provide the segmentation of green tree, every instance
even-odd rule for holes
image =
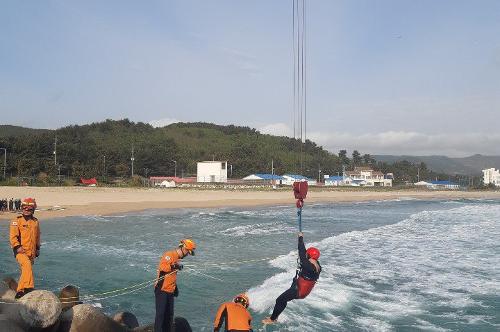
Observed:
[[[349,165],[350,163],[350,161],[348,157],[347,156],[347,150],[340,150],[338,155],[343,166],[344,165]]]
[[[363,161],[365,165],[367,165],[371,166],[375,164],[376,162],[374,158],[372,158],[370,154],[364,154],[363,157]]]
[[[114,167],[116,175],[123,178],[128,177],[130,174],[130,170],[128,165],[124,163],[119,163]]]
[[[360,166],[362,164],[363,160],[360,154],[357,150],[354,150],[352,153],[352,162],[354,166]]]

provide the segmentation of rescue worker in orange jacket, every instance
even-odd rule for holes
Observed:
[[[155,300],[156,310],[154,330],[156,332],[169,332],[173,331],[174,297],[178,296],[178,289],[176,284],[177,272],[183,268],[182,264],[179,263],[181,259],[188,255],[195,256],[196,243],[190,239],[182,239],[177,248],[171,251],[166,251],[161,258],[158,267],[158,274],[154,292],[155,294]]]
[[[252,316],[250,314],[247,309],[249,305],[249,297],[245,294],[239,294],[234,298],[233,302],[226,302],[221,305],[218,309],[214,322],[214,332],[218,332],[225,321],[225,331],[238,332],[249,332],[253,331],[251,327]]]
[[[10,222],[10,244],[15,257],[19,264],[21,271],[20,278],[18,284],[16,298],[19,298],[34,289],[34,279],[32,266],[36,257],[38,257],[40,252],[40,231],[38,219],[34,217],[34,213],[37,206],[35,199],[31,198],[26,198],[21,202],[22,214]]]
[[[288,302],[295,299],[303,299],[311,292],[322,270],[318,260],[320,253],[318,249],[313,247],[308,248],[306,251],[303,239],[303,233],[299,231],[298,239],[299,266],[290,288],[284,292],[276,299],[276,303],[271,316],[261,321],[265,324],[269,324],[275,322],[279,316],[286,307]]]

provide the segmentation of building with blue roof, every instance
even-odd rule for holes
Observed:
[[[325,175],[324,178],[324,182],[325,186],[350,186],[352,182],[352,180],[350,177],[338,176],[333,176]]]

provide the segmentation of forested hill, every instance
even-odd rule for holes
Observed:
[[[4,137],[15,136],[32,135],[44,133],[49,133],[50,131],[51,130],[45,129],[37,129],[25,128],[17,126],[7,125],[0,125],[0,138]]]
[[[319,166],[324,174],[340,172],[342,168],[340,158],[309,141],[301,145],[300,140],[263,134],[254,129],[230,125],[223,126],[206,123],[177,123],[158,129],[144,123],[135,123],[126,119],[117,121],[107,120],[103,122],[86,125],[67,126],[56,130],[39,130],[10,126],[0,126],[0,147],[7,147],[7,176],[36,176],[41,172],[51,175],[60,174],[76,177],[83,176],[130,176],[132,149],[134,150],[134,174],[145,176],[158,175],[174,175],[175,160],[177,164],[177,175],[196,174],[196,162],[204,160],[227,160],[232,167],[233,177],[241,177],[260,172],[271,173],[271,162],[274,161],[274,173],[300,172],[301,148],[304,152],[304,174],[317,179]],[[54,161],[54,149],[57,136],[56,159]]]

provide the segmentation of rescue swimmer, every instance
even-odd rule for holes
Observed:
[[[159,262],[157,279],[154,290],[156,311],[154,327],[154,332],[173,332],[174,297],[177,297],[179,292],[176,284],[178,271],[182,270],[183,265],[178,262],[188,255],[195,256],[196,243],[190,239],[182,239],[177,248],[173,250],[164,252]]]
[[[225,320],[225,331],[242,332],[252,332],[251,323],[252,317],[247,309],[249,305],[249,297],[245,294],[239,294],[234,298],[233,302],[224,302],[218,309],[214,322],[214,332],[218,332],[224,323]]]
[[[303,232],[298,232],[298,242],[299,264],[295,277],[293,279],[291,287],[280,295],[276,300],[272,315],[262,321],[265,324],[269,324],[275,322],[286,307],[288,302],[295,299],[302,299],[308,296],[314,287],[318,279],[322,269],[319,263],[320,252],[317,248],[311,247],[306,250],[305,247],[303,237]]]
[[[33,216],[37,206],[36,202],[34,198],[25,198],[21,204],[22,214],[11,221],[9,233],[10,244],[15,257],[19,264],[21,272],[17,288],[17,292],[15,298],[18,299],[34,289],[34,278],[32,265],[40,253],[40,229],[38,219]]]

